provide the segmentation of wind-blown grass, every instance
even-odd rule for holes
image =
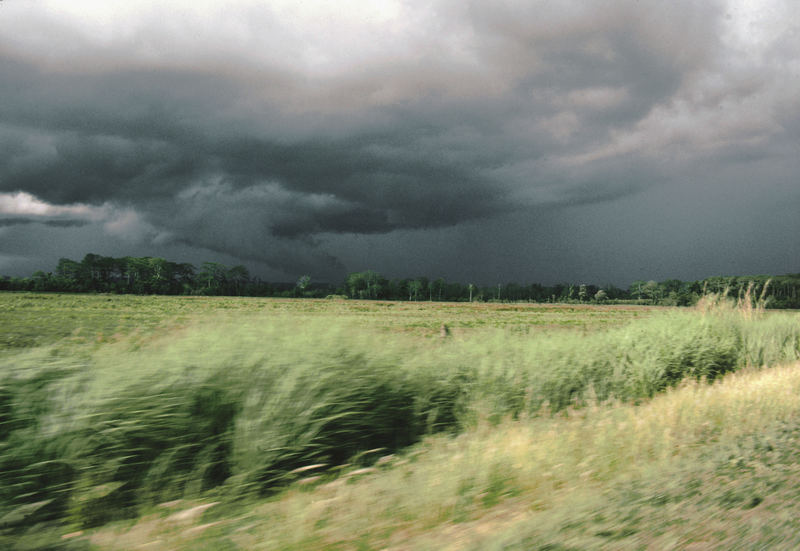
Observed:
[[[503,331],[431,341],[406,335],[387,336],[386,332],[290,315],[247,314],[198,323],[148,343],[123,338],[82,355],[61,355],[45,347],[5,357],[0,372],[0,529],[14,536],[41,522],[67,523],[81,529],[140,514],[156,503],[213,494],[230,501],[278,492],[309,466],[332,477],[336,466],[356,460],[366,465],[381,455],[396,453],[428,435],[443,432],[454,434],[511,419],[529,419],[597,404],[641,401],[689,379],[710,381],[747,365],[759,367],[800,357],[800,328],[794,315],[774,314],[747,318],[719,307],[709,313],[669,311],[635,323],[585,335],[568,332],[532,335]],[[515,463],[484,464],[476,459],[457,468],[473,477],[460,479],[461,494],[490,506],[509,495],[508,474]],[[613,437],[587,445],[614,454]],[[458,504],[443,508],[441,518],[457,517]],[[586,440],[558,443],[577,449]],[[488,432],[482,444],[492,445]]]
[[[430,436],[406,453],[384,457],[382,464],[358,477],[350,475],[320,479],[316,485],[295,484],[280,498],[214,510],[194,523],[179,523],[164,510],[150,510],[139,524],[117,526],[100,531],[91,540],[107,549],[125,549],[141,543],[161,540],[161,548],[180,549],[216,548],[267,549],[573,549],[683,549],[695,542],[706,548],[795,548],[799,542],[796,519],[799,475],[795,450],[800,438],[800,364],[765,370],[746,369],[710,386],[693,380],[639,405],[617,403],[569,411],[569,415],[504,421],[496,425],[484,422],[457,436]]]

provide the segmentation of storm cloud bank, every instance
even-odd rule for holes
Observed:
[[[211,253],[259,266],[275,278],[305,273],[333,280],[349,269],[414,270],[488,279],[515,249],[523,257],[511,263],[508,278],[616,277],[614,253],[587,260],[589,238],[569,237],[576,227],[621,244],[612,250],[648,264],[649,247],[626,238],[653,223],[640,214],[678,193],[674,226],[666,221],[662,239],[672,244],[702,239],[746,204],[781,230],[764,233],[765,247],[775,252],[766,263],[755,248],[742,268],[758,272],[783,269],[778,251],[796,255],[799,248],[780,236],[798,225],[784,212],[800,214],[797,155],[800,132],[800,39],[787,2],[384,2],[354,3],[236,2],[137,2],[121,8],[102,1],[74,3],[7,0],[0,7],[0,258],[12,269],[20,256],[46,256],[41,239],[80,241],[102,253],[169,254],[206,260]],[[692,273],[667,273],[656,265],[651,276],[700,277],[731,268],[700,263]],[[547,247],[521,246],[521,234],[548,241]],[[699,247],[718,250],[724,236]],[[549,249],[561,242],[564,257]],[[537,268],[545,259],[554,269]]]

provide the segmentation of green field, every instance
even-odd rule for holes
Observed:
[[[572,305],[400,302],[333,300],[305,300],[228,297],[178,297],[122,295],[80,295],[33,293],[5,293],[0,296],[0,319],[3,329],[0,339],[0,350],[6,350],[53,344],[84,343],[91,339],[113,340],[133,332],[147,335],[168,333],[170,329],[192,321],[205,320],[228,314],[237,316],[257,314],[266,318],[288,316],[293,319],[306,318],[315,320],[326,319],[394,332],[405,332],[423,336],[437,335],[444,322],[456,333],[465,333],[477,328],[495,328],[526,332],[544,329],[579,328],[594,329],[648,316],[654,309],[645,307]]]
[[[800,315],[766,312],[709,299],[693,310],[620,306],[445,303],[4,293],[0,295],[0,547],[26,549],[547,549],[796,548],[800,543],[797,516],[800,467],[795,464],[800,436]]]

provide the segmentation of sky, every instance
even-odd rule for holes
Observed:
[[[0,2],[0,273],[17,277],[54,269],[59,257],[79,260],[88,252],[110,256],[158,256],[179,262],[241,264],[266,281],[292,281],[307,273],[315,281],[340,282],[348,272],[373,269],[390,278],[425,276],[478,284],[578,282],[626,286],[635,280],[696,279],[717,275],[800,273],[800,23],[792,0],[607,1],[535,0],[204,1],[6,0]]]

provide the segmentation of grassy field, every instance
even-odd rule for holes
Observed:
[[[616,549],[795,548],[800,545],[796,506],[800,468],[795,463],[800,435],[800,317],[795,313],[765,313],[710,300],[695,310],[610,306],[381,302],[0,293],[0,547],[24,549],[362,549]]]
[[[438,335],[442,324],[446,323],[455,334],[468,333],[473,329],[496,328],[519,332],[569,328],[594,329],[620,324],[649,315],[655,309],[638,306],[614,306],[527,304],[401,302],[330,300],[307,300],[224,297],[184,297],[117,295],[81,295],[33,293],[5,293],[0,296],[0,319],[3,329],[0,335],[0,351],[54,344],[86,343],[90,340],[109,342],[134,333],[145,335],[162,335],[191,321],[206,320],[229,314],[237,316],[257,314],[263,318],[289,316],[293,319],[331,320],[391,332],[402,332],[424,336]]]

